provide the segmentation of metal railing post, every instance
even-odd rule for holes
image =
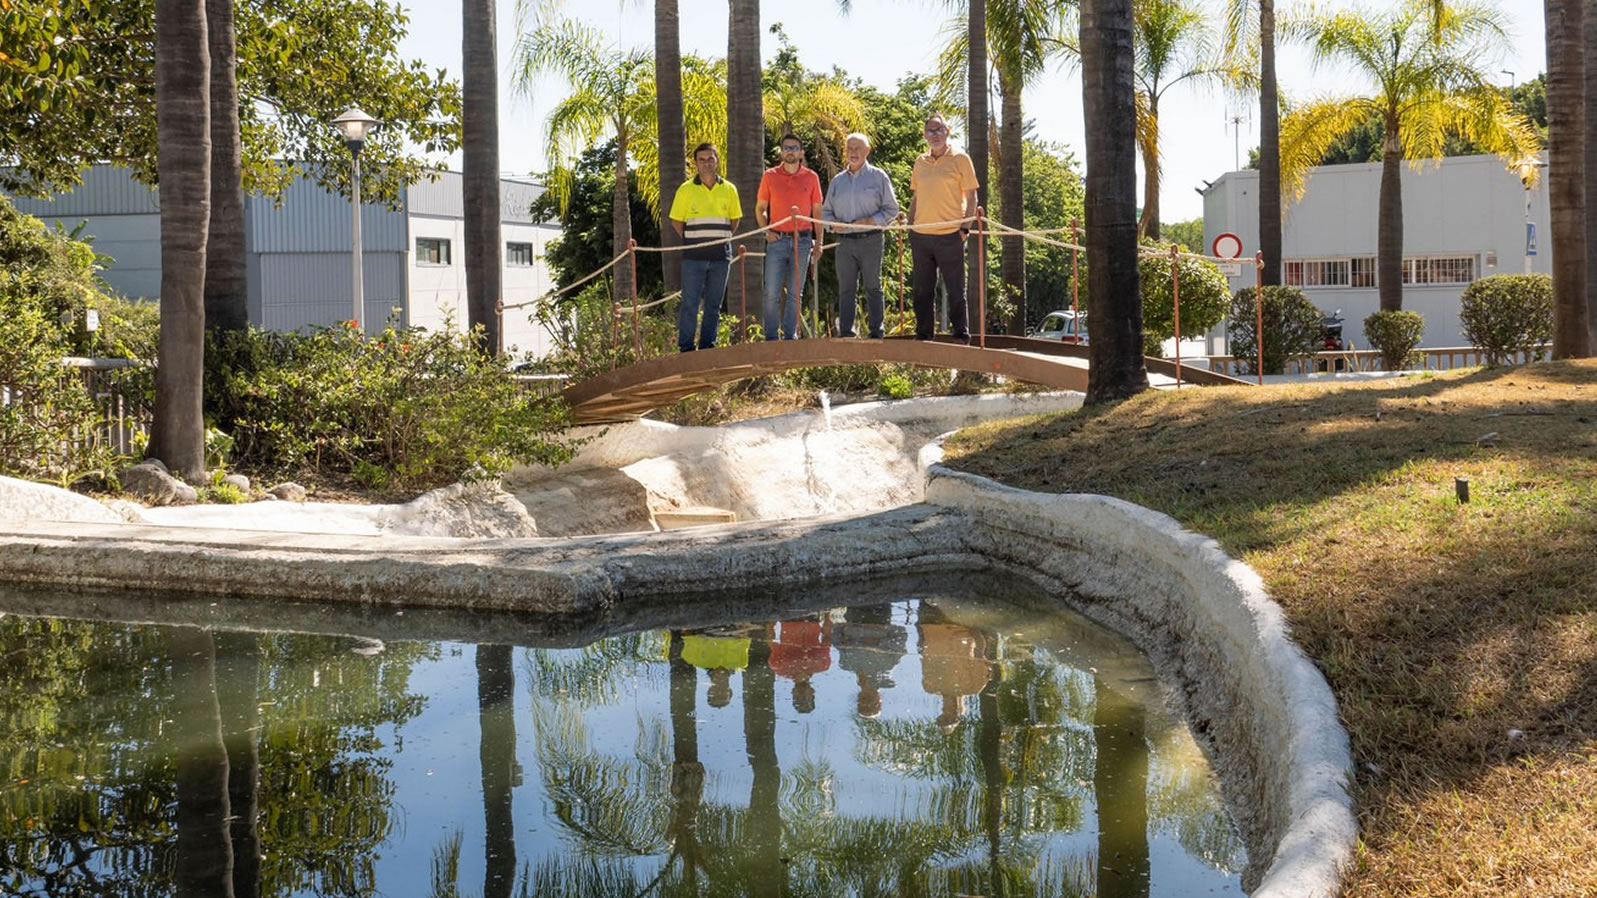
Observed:
[[[1258,357],[1257,372],[1257,384],[1263,386],[1264,348],[1264,343],[1262,309],[1262,274],[1264,266],[1264,260],[1262,251],[1258,251],[1255,258],[1256,272],[1256,337]]]
[[[740,283],[740,310],[741,342],[748,342],[748,321],[746,303],[746,267],[745,260],[747,249],[746,244],[738,243],[734,264],[738,264]]]
[[[1170,248],[1170,255],[1172,268],[1173,312],[1173,325],[1175,333],[1175,357],[1176,385],[1178,389],[1181,385],[1181,333],[1179,313],[1179,261],[1177,249],[1173,244]]]
[[[1074,217],[1071,222],[1072,239],[1071,254],[1072,286],[1072,324],[1077,343],[1081,343],[1081,323],[1078,309],[1079,305],[1079,270],[1078,257],[1080,240],[1079,235],[1079,222]]]
[[[978,300],[978,325],[979,345],[985,349],[985,300],[986,290],[985,267],[985,209],[978,205],[976,212],[977,217],[976,226],[977,244],[975,248],[978,286],[977,294]]]
[[[905,264],[904,260],[906,236],[906,230],[897,230],[899,247],[899,281],[898,300],[900,319],[896,332],[902,332],[905,319]],[[907,222],[907,217],[901,211],[895,220],[901,225]]]
[[[632,318],[635,346],[635,361],[641,361],[643,353],[639,320],[637,278],[636,259],[637,241],[629,238],[628,251],[630,256],[629,261],[629,267],[631,271],[631,284]]]
[[[793,304],[795,321],[795,330],[794,339],[799,336],[799,320],[801,316],[800,298],[801,294],[800,285],[799,248],[800,238],[796,217],[799,213],[799,208],[796,204],[790,207],[790,223],[793,227],[793,256],[792,261],[793,277],[792,288],[789,292],[788,301]],[[780,330],[785,321],[785,311],[787,304],[779,304],[779,309],[782,313],[782,319],[778,322]]]

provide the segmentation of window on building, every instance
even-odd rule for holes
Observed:
[[[1350,260],[1350,286],[1356,288],[1372,288],[1376,286],[1376,261],[1374,257],[1358,257]]]
[[[533,265],[533,244],[524,242],[506,242],[506,265],[511,266],[520,266],[524,267]]]
[[[1460,284],[1470,284],[1476,277],[1476,257],[1472,255],[1408,258],[1403,261],[1403,283],[1413,285]]]
[[[1345,287],[1349,285],[1349,272],[1351,259],[1319,259],[1317,260],[1288,260],[1283,267],[1287,285],[1302,287]]]
[[[418,237],[416,241],[416,258],[417,264],[446,266],[451,264],[450,240],[443,238],[432,238]]]

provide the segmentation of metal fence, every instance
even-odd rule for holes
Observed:
[[[1310,355],[1290,357],[1285,364],[1282,374],[1295,375],[1342,372],[1383,371],[1380,352],[1375,350],[1319,351]],[[1487,353],[1475,346],[1460,347],[1421,348],[1414,350],[1421,358],[1413,370],[1442,370],[1487,364]],[[1208,356],[1210,370],[1235,376],[1244,375],[1244,365],[1251,366],[1254,360],[1250,357],[1241,359],[1230,355]],[[1543,344],[1530,351],[1515,354],[1508,360],[1512,365],[1551,357],[1551,344]]]

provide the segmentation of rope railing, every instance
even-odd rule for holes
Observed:
[[[670,253],[734,243],[739,244],[731,264],[739,266],[739,317],[742,341],[748,341],[747,259],[767,256],[764,252],[747,250],[746,240],[794,224],[820,225],[833,233],[867,231],[898,235],[898,321],[893,332],[902,334],[907,326],[905,235],[919,230],[956,227],[973,229],[978,240],[974,263],[977,270],[975,295],[977,343],[986,346],[986,287],[985,241],[989,236],[1015,237],[1071,252],[1071,311],[1080,340],[1079,255],[1087,249],[1080,241],[1082,227],[1077,219],[1065,228],[1017,229],[988,217],[981,207],[973,217],[909,224],[903,213],[884,225],[864,225],[804,215],[795,206],[790,214],[764,226],[703,243],[674,246],[642,246],[634,242],[604,265],[567,286],[549,291],[534,300],[499,305],[501,311],[548,303],[585,285],[628,258],[641,253]],[[1181,251],[1174,246],[1166,248],[1138,247],[1139,256],[1168,256],[1172,263],[1173,322],[1176,341],[1176,382],[1180,386],[1180,299],[1178,259],[1185,258],[1219,264],[1238,264],[1241,260]],[[636,264],[630,266],[634,349],[640,360],[644,353],[640,314],[682,297],[681,290],[643,304],[638,303]],[[823,332],[819,307],[819,287],[816,283],[808,322],[799,314],[799,330],[813,336]],[[1259,343],[1258,365],[1262,384],[1263,353],[1262,292],[1256,289],[1256,331]],[[611,347],[618,346],[621,317],[629,309],[622,303],[611,303]],[[823,241],[818,252],[809,261],[811,282],[818,281],[820,256],[840,245]],[[794,226],[794,287],[800,287],[797,248],[802,230]],[[1256,285],[1262,282],[1262,252],[1254,260]],[[1052,237],[1060,234],[1070,234],[1069,242]],[[802,296],[790,295],[791,301],[802,303]],[[779,327],[784,308],[778,307]],[[830,322],[823,328],[830,333]]]

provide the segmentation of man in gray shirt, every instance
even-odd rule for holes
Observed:
[[[881,281],[884,235],[881,229],[898,217],[900,209],[890,180],[884,171],[868,163],[871,146],[869,138],[860,132],[847,135],[845,144],[847,167],[832,179],[823,204],[823,216],[839,236],[836,259],[839,288],[839,332],[841,337],[854,337],[859,281],[863,275],[867,302],[867,319],[869,337],[884,338],[884,304]]]

